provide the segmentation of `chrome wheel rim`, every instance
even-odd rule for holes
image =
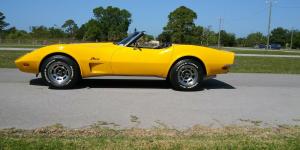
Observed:
[[[184,65],[180,67],[178,71],[178,80],[180,84],[186,87],[192,87],[198,84],[198,71],[196,67],[192,65]]]
[[[71,76],[71,69],[69,65],[63,62],[55,62],[51,64],[50,65],[47,70],[47,75],[49,80],[54,83],[58,85],[63,85],[68,81],[70,80]]]

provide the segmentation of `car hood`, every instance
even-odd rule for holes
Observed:
[[[105,47],[112,47],[116,45],[111,42],[107,42],[105,43],[87,43],[71,44],[64,44],[52,45],[53,49],[55,47],[57,49],[62,50],[66,49],[70,51],[85,50],[92,49],[96,49],[100,50]]]

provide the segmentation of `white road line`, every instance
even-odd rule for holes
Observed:
[[[275,58],[273,57],[278,58],[300,58],[300,55],[269,55],[255,54],[235,54],[236,56],[245,57],[272,57]]]
[[[18,51],[22,50],[27,51],[31,51],[35,49],[38,49],[36,48],[10,48],[0,47],[0,50],[5,50]]]

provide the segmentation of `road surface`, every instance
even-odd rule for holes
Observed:
[[[126,128],[135,127],[148,128],[163,124],[173,128],[177,128],[181,129],[191,127],[198,124],[214,127],[233,125],[248,125],[254,123],[261,126],[275,126],[285,124],[293,125],[300,124],[300,75],[251,74],[232,74],[220,75],[216,79],[212,79],[205,82],[202,90],[194,92],[181,92],[172,90],[165,81],[157,78],[141,78],[117,77],[95,78],[84,80],[76,89],[68,90],[54,90],[44,86],[40,79],[36,79],[34,75],[22,73],[15,69],[0,69],[0,128],[8,128],[12,127],[29,129],[39,127],[60,123],[68,127],[74,128],[85,127],[99,121],[110,123],[118,128]]]
[[[246,57],[266,57],[281,58],[300,58],[300,56],[298,55],[272,55],[258,54],[235,54],[235,56]]]
[[[13,51],[31,51],[36,49],[38,48],[10,48],[4,47],[0,47],[0,50],[4,50]]]

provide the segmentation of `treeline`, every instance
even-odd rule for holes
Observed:
[[[205,28],[194,23],[194,20],[197,19],[197,14],[192,10],[186,7],[181,6],[169,14],[168,18],[169,20],[167,24],[164,28],[162,33],[158,37],[159,40],[164,41],[171,41],[177,43],[181,43],[212,46],[210,45],[217,45],[219,33],[212,31],[209,27]],[[229,33],[224,30],[221,30],[220,35],[220,41],[223,46],[231,46],[252,47],[256,45],[262,44],[266,45],[267,41],[267,37],[259,32],[249,34],[247,37],[241,38],[237,38],[234,33]],[[287,29],[281,28],[283,27],[279,27],[272,30],[270,39],[270,43],[279,44],[283,47],[290,47],[292,33],[293,31],[293,48],[300,48],[300,31],[298,30],[291,31]]]
[[[66,20],[62,26],[44,27],[46,26],[36,26],[30,27],[30,31],[19,30],[14,27],[7,28],[9,24],[5,22],[5,18],[4,14],[0,12],[0,39],[38,39],[42,40],[53,39],[67,39],[71,40],[100,42],[105,41],[117,41],[127,36],[128,28],[132,21],[131,14],[128,10],[110,6],[106,8],[100,7],[95,8],[93,11],[94,16],[90,20],[79,27],[72,19]],[[161,34],[157,38],[157,40],[176,43],[212,46],[217,45],[219,33],[212,30],[208,26],[207,28],[199,25],[196,25],[194,21],[197,19],[197,14],[192,10],[184,6],[180,6],[168,15],[168,21]],[[222,46],[231,46],[252,47],[261,44],[266,44],[267,37],[260,32],[252,33],[245,37],[241,38],[237,38],[235,34],[227,32],[222,29],[220,33]],[[272,30],[270,39],[270,43],[279,44],[283,47],[290,47],[292,33],[293,35],[293,48],[300,48],[300,30],[295,30],[293,31],[279,27]]]
[[[25,31],[23,30],[19,30],[13,27],[6,29],[9,24],[5,22],[5,18],[4,14],[0,12],[0,39],[37,39],[41,40],[52,39],[66,39],[64,38],[83,41],[116,41],[121,39],[127,36],[128,28],[131,22],[131,14],[126,10],[110,6],[106,8],[101,7],[95,8],[93,11],[94,17],[86,23],[78,27],[74,20],[70,19],[65,21],[65,23],[61,26],[46,27],[44,26],[34,26],[30,27],[30,32]]]

